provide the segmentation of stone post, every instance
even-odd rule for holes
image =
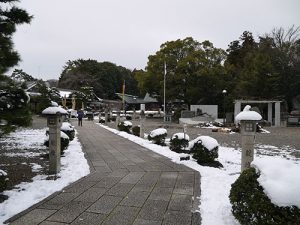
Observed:
[[[275,102],[275,121],[274,126],[276,127],[280,127],[281,120],[280,115],[280,102]]]
[[[52,174],[57,174],[60,170],[61,144],[60,130],[62,123],[61,115],[67,115],[67,111],[59,107],[49,107],[42,111],[42,115],[47,116],[47,125],[49,128],[49,173]]]
[[[49,134],[49,173],[51,174],[55,174],[59,172],[61,164],[60,165],[61,150],[60,152],[61,146],[61,138],[60,131],[61,123],[61,119],[60,115],[50,115],[52,116],[48,116],[48,120]]]
[[[144,130],[145,126],[144,128],[145,120],[145,115],[144,110],[141,110],[140,117],[140,137],[143,138],[144,138]]]
[[[120,111],[116,111],[118,112],[115,114],[117,114],[116,121],[116,129],[118,129],[118,126],[120,122]]]
[[[107,125],[108,121],[108,108],[106,105],[105,110],[105,125]]]
[[[253,162],[254,156],[254,143],[256,131],[256,123],[263,118],[262,117],[262,116],[258,113],[254,111],[251,111],[251,106],[247,105],[242,112],[239,113],[235,118],[235,120],[240,122],[241,128],[241,144],[242,148],[241,165],[241,172],[250,167],[252,160]]]
[[[248,168],[250,168],[251,162],[253,161],[254,157],[254,144],[256,129],[256,121],[242,120],[241,123],[241,135],[242,135],[241,139],[242,145],[241,143],[242,148],[241,167],[241,172]]]

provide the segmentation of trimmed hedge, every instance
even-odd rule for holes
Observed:
[[[7,176],[7,173],[1,170],[0,171],[0,193],[4,191],[6,189],[7,185],[7,178],[8,180]]]
[[[159,128],[157,129],[156,129],[150,132],[150,134],[148,136],[148,140],[153,142],[155,144],[163,146],[167,145],[165,143],[165,139],[167,136],[167,130],[163,128]]]
[[[216,162],[215,159],[219,158],[218,157],[218,146],[210,150],[209,150],[203,145],[201,140],[198,140],[198,141],[194,143],[194,145],[190,150],[191,153],[193,153],[193,158],[197,160],[197,163],[201,165],[212,164]]]
[[[300,224],[300,209],[295,206],[284,207],[280,207],[272,203],[271,201],[265,193],[263,188],[257,180],[260,175],[254,168],[249,168],[243,172],[237,180],[232,185],[230,193],[230,201],[232,205],[232,212],[236,219],[243,225],[296,225]]]
[[[119,131],[123,131],[128,133],[131,134],[130,130],[132,126],[132,123],[128,121],[123,121],[119,123],[118,126]]]
[[[170,141],[170,150],[175,152],[180,153],[187,152],[186,148],[188,147],[189,143],[189,137],[190,136],[186,135],[186,139],[183,138],[178,136],[179,135],[183,135],[182,133],[178,133],[173,135]]]
[[[140,127],[138,126],[134,126],[133,128],[132,126],[132,131],[133,135],[138,136],[139,138],[140,134]]]

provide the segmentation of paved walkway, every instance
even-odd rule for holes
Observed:
[[[109,225],[191,225],[200,224],[200,215],[194,211],[199,204],[198,199],[200,195],[200,177],[199,173],[182,165],[173,163],[167,158],[142,147],[112,133],[89,121],[84,121],[83,127],[76,127],[82,144],[91,168],[91,174],[83,178],[59,192],[52,195],[43,201],[10,219],[10,225],[32,225],[36,224],[47,225],[79,224],[86,225],[102,224]]]

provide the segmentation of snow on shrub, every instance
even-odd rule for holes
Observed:
[[[67,134],[71,142],[74,138],[75,136],[75,131],[74,126],[73,126],[68,122],[63,122],[60,130],[64,132],[66,134]]]
[[[190,142],[189,145],[189,149],[192,154],[193,154],[193,158],[197,160],[197,162],[201,165],[215,166],[214,163],[215,163],[215,159],[218,158],[218,151],[219,145],[216,139],[213,138],[208,136],[200,136]],[[212,165],[209,164],[212,163]]]
[[[126,132],[130,134],[131,133],[130,130],[132,126],[132,123],[129,121],[123,121],[118,124],[118,128],[121,132],[122,131]]]
[[[66,150],[69,144],[69,140],[70,142],[68,135],[61,131],[60,133],[61,137],[61,155],[63,155],[65,148]],[[45,140],[44,143],[45,146],[49,147],[49,135],[47,135]]]
[[[148,140],[152,141],[153,143],[158,145],[165,146],[165,139],[167,135],[167,130],[164,128],[157,128],[159,129],[152,130],[148,136]]]
[[[272,203],[269,197],[265,194],[264,189],[258,182],[260,175],[254,168],[250,168],[243,171],[239,177],[232,185],[229,198],[232,205],[232,212],[235,217],[240,223],[242,225],[258,225],[262,224],[267,225],[300,224],[300,209],[295,206],[291,206],[281,207],[276,205]]]
[[[2,192],[6,189],[8,177],[7,179],[7,173],[4,171],[0,169],[0,192]]]
[[[105,117],[99,117],[99,123],[104,124],[105,122]]]
[[[188,149],[185,149],[188,147],[189,143],[189,136],[187,134],[183,133],[174,133],[170,140],[170,150],[174,151],[175,152],[180,153],[188,151]]]

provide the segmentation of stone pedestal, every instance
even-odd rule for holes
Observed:
[[[253,161],[254,157],[254,144],[256,129],[256,121],[251,121],[243,120],[245,121],[241,121],[241,136],[242,134],[241,141],[242,152],[241,163],[241,172],[242,172],[246,169],[250,168],[251,162]]]
[[[59,115],[50,115],[52,116],[48,116],[47,124],[49,128],[49,173],[52,174],[56,174],[60,171],[61,163],[60,164],[61,153],[60,148],[61,150],[61,137],[60,133],[61,121],[61,116]]]
[[[144,110],[141,110],[140,117],[140,137],[143,138],[144,138],[145,123],[145,115]]]
[[[118,129],[118,126],[120,122],[120,112],[119,111],[115,114],[117,114],[116,121],[116,129]]]

